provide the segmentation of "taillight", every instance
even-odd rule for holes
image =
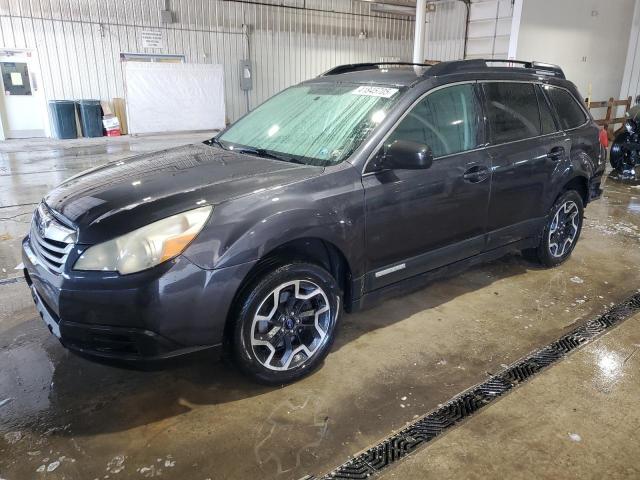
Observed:
[[[608,134],[606,130],[604,129],[600,129],[599,134],[599,141],[601,145],[605,148],[608,148],[609,139],[608,138]]]

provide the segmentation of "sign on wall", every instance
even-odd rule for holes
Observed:
[[[162,34],[162,30],[148,29],[143,29],[141,32],[141,42],[143,48],[163,48]]]

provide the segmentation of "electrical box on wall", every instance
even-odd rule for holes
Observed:
[[[164,7],[160,12],[160,20],[161,24],[170,24],[174,23],[174,18],[173,11],[171,11],[170,2],[170,0],[164,0]]]
[[[252,90],[253,83],[252,78],[253,77],[252,73],[252,69],[250,60],[240,60],[240,88],[244,91],[248,91]]]
[[[160,13],[160,20],[162,24],[170,24],[174,23],[173,16],[173,12],[169,10],[161,10]]]

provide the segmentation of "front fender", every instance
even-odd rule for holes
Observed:
[[[272,188],[216,206],[210,223],[184,253],[194,263],[206,269],[222,268],[258,260],[279,246],[290,241],[303,238],[315,238],[332,243],[342,252],[347,259],[354,275],[359,275],[363,264],[364,252],[364,195],[360,174],[349,164],[345,162],[337,166],[327,168],[324,174],[294,184]]]

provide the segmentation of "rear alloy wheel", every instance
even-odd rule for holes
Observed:
[[[568,253],[574,244],[579,232],[580,212],[577,205],[574,201],[568,200],[560,206],[553,218],[549,229],[547,241],[549,252],[553,258],[561,258]]]
[[[265,275],[246,291],[234,333],[234,350],[236,361],[244,371],[263,383],[276,384],[288,383],[307,374],[315,368],[327,354],[334,337],[336,324],[340,313],[341,303],[340,291],[334,278],[324,269],[315,265],[303,263],[293,263],[279,268]]]
[[[575,191],[571,190],[562,194],[551,209],[538,247],[524,252],[526,257],[548,267],[553,267],[562,263],[570,256],[580,236],[583,219],[583,202],[581,196]]]

